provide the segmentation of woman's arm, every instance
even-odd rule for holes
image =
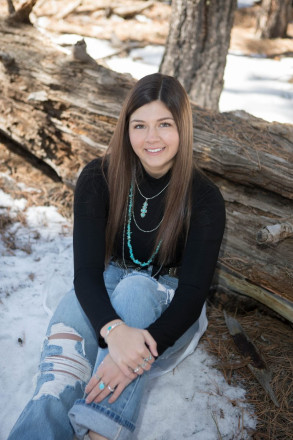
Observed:
[[[198,190],[194,190],[193,199],[193,206],[190,226],[186,246],[183,255],[178,287],[170,305],[157,321],[150,325],[147,329],[157,342],[159,355],[175,342],[199,317],[204,303],[206,299],[211,284],[215,269],[222,240],[225,223],[225,210],[224,201],[218,189],[213,184],[204,180]]]
[[[107,219],[108,191],[100,166],[100,161],[96,160],[86,166],[78,180],[75,193],[73,245],[74,251],[74,286],[78,300],[96,332],[100,345],[105,346],[103,338],[106,332],[106,328],[113,322],[121,319],[112,306],[105,286],[103,274],[104,270],[105,246],[105,231]],[[136,329],[124,325],[114,330],[108,338],[109,350],[113,359],[125,375],[132,379],[137,376],[131,371],[144,362],[143,358],[148,358],[151,352],[156,357],[156,343],[154,339],[146,330]],[[151,361],[145,368],[150,368]]]
[[[101,160],[97,159],[88,164],[81,173],[76,186],[74,204],[74,221],[73,240],[74,262],[74,286],[77,297],[83,309],[90,321],[99,339],[100,336],[100,330],[103,325],[119,317],[111,305],[105,285],[103,276],[104,268],[105,244],[105,233],[107,214],[108,194],[107,185],[101,170]]]

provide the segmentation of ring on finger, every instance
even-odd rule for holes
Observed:
[[[106,387],[110,390],[109,391],[113,393],[115,391],[115,387],[113,388],[112,389],[110,385],[109,385]]]
[[[145,358],[144,357],[144,362],[147,362],[152,360],[152,356],[150,353],[149,357]]]
[[[148,362],[144,362],[141,364],[141,368],[144,369],[146,367],[147,363]]]
[[[133,371],[134,373],[138,373],[139,369],[140,371],[141,366],[140,365],[136,367]]]

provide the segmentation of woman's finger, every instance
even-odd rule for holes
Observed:
[[[110,403],[111,403],[115,402],[120,395],[123,391],[131,382],[130,380],[126,379],[123,380],[123,381],[118,384],[114,391],[111,395],[108,401]]]
[[[146,371],[150,370],[151,366],[154,361],[154,359],[150,352],[148,352],[148,355],[142,359],[140,361],[137,365],[133,372],[139,375],[141,375]]]
[[[143,332],[145,340],[145,342],[148,346],[152,355],[153,356],[157,357],[158,355],[157,348],[157,344],[155,340],[147,330],[144,330]]]
[[[116,385],[110,386],[106,384],[108,383],[101,380],[92,390],[88,395],[86,398],[86,403],[90,403],[93,401],[101,401],[114,390]]]
[[[110,403],[111,403],[115,402],[125,388],[127,386],[123,384],[119,384],[116,388],[115,390],[110,397],[108,401]]]
[[[120,367],[120,368],[123,374],[129,378],[130,380],[134,380],[137,376],[134,372],[134,370],[137,366],[137,364],[133,363],[132,362],[133,367],[129,366],[130,365],[122,364]]]
[[[116,388],[116,385],[110,386],[112,385],[108,384],[104,391],[98,395],[96,399],[94,401],[95,403],[99,403],[104,399],[111,394],[115,392]]]
[[[85,389],[85,391],[88,395],[98,383],[100,379],[94,374],[87,385]]]

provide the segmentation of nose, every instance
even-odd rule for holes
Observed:
[[[159,142],[159,134],[156,126],[150,126],[147,131],[146,141],[148,144],[152,144],[157,142],[158,140]]]

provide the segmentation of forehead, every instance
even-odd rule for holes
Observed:
[[[173,118],[172,114],[170,111],[162,101],[156,100],[142,106],[137,109],[132,113],[130,117],[130,121],[138,119],[138,120],[153,119],[169,118]]]

